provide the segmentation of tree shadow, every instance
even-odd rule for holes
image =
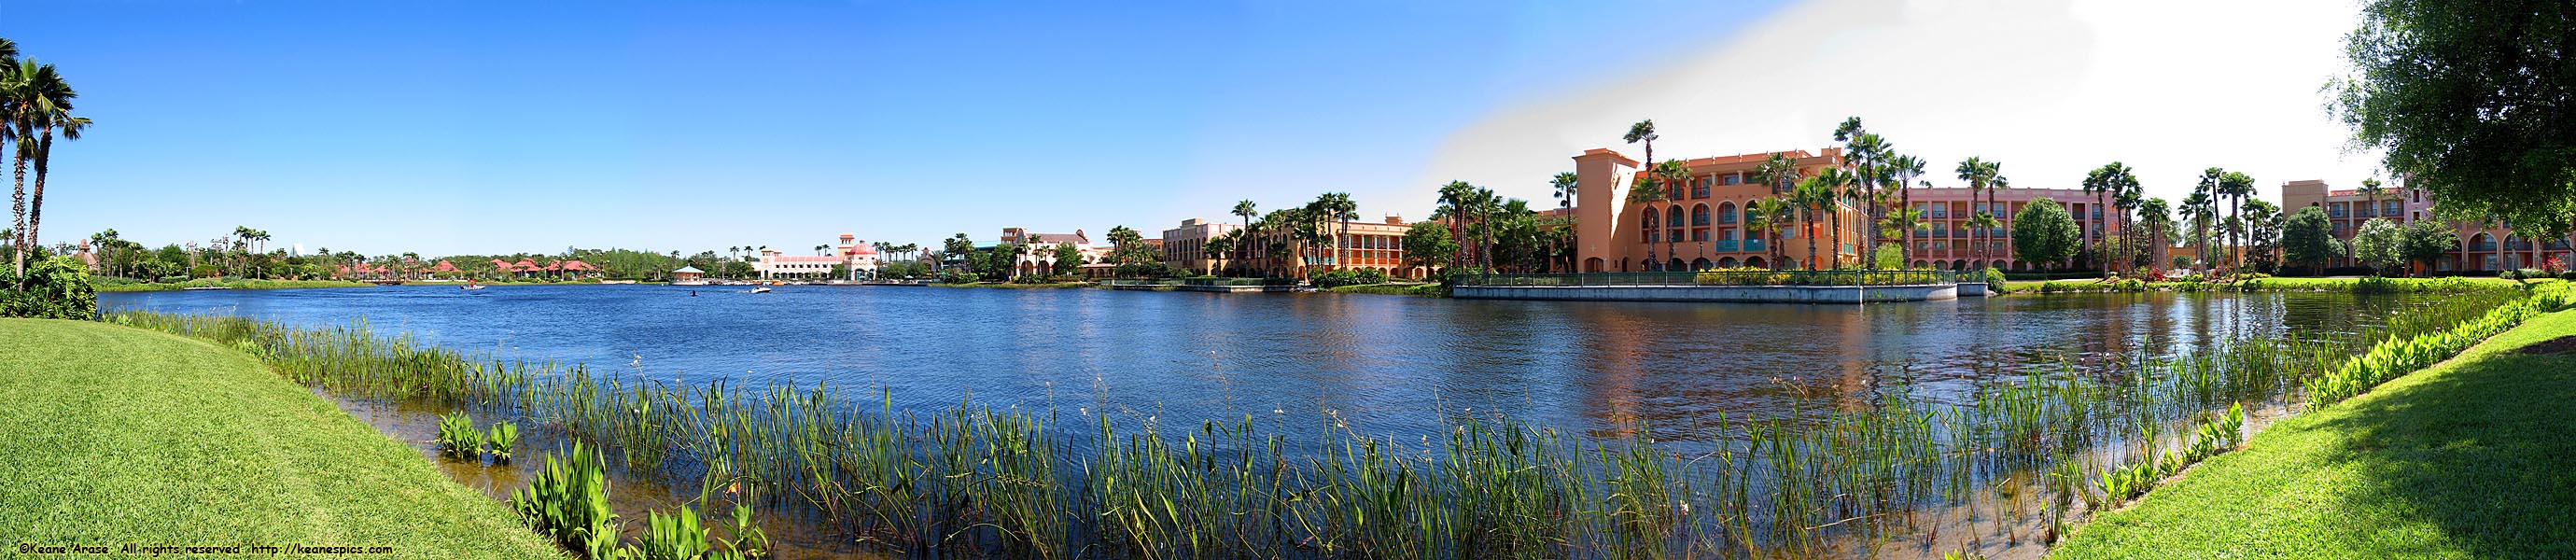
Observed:
[[[2356,481],[2329,506],[2353,514],[2357,529],[2375,513],[2391,512],[2432,523],[2458,548],[2479,558],[2576,558],[2576,356],[2526,354],[2507,350],[2464,364],[2457,370],[2377,398],[2346,403],[2356,409],[2319,425],[2348,435],[2328,458],[2334,467],[2352,469]]]

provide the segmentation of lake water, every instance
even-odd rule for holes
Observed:
[[[1689,427],[1718,416],[1784,414],[1793,406],[1859,408],[1896,386],[1919,400],[1956,403],[1980,385],[2018,378],[1995,363],[2073,363],[2079,375],[2103,372],[2092,360],[2112,352],[2174,353],[2237,336],[2286,337],[2352,333],[2431,297],[2310,293],[2058,295],[1856,306],[1480,301],[1349,294],[1210,294],[1061,289],[1024,290],[903,287],[784,286],[766,294],[743,293],[737,287],[606,286],[498,286],[470,292],[448,286],[101,294],[104,308],[237,314],[309,326],[368,321],[381,332],[405,331],[439,344],[512,358],[584,363],[611,374],[690,382],[825,382],[842,389],[889,389],[897,408],[928,411],[972,403],[1181,421],[1270,417],[1290,433],[1335,417],[1363,434],[1411,438],[1436,431],[1455,414],[1500,412],[1541,425],[1607,434],[1642,419],[1662,438],[1680,444],[1704,437]]]

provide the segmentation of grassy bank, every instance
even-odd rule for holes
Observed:
[[[1381,283],[1334,287],[1327,290],[1338,293],[1364,293],[1369,294],[1439,296],[1439,284],[1433,283]]]
[[[2576,418],[2576,354],[2532,355],[2520,349],[2576,333],[2576,309],[2544,315],[2485,342],[2447,362],[2389,382],[2358,397],[2280,422],[2253,438],[2247,449],[2215,458],[2127,509],[2100,516],[2053,553],[2061,558],[2218,557],[2371,558],[2576,558],[2576,473],[2567,468],[2576,451],[2576,432],[2567,431],[2569,418]]]
[[[2165,282],[2105,281],[2098,279],[2010,282],[2003,291],[2007,293],[2087,293],[2159,291],[2168,292],[2191,292],[2214,291],[2248,292],[2297,291],[2377,293],[2445,293],[2514,287],[2518,282],[2497,278],[2281,278],[2276,277],[2236,282]],[[2556,280],[2537,280],[2532,283],[2556,282]]]
[[[200,279],[181,283],[101,282],[94,287],[100,292],[140,292],[180,290],[193,287],[217,287],[237,289],[283,289],[369,287],[374,285],[364,282],[329,280],[228,280]]]
[[[163,545],[384,546],[393,558],[554,558],[557,550],[521,524],[506,505],[452,482],[413,451],[272,372],[249,354],[167,334],[92,322],[0,319],[0,411],[0,477],[0,520],[0,546],[37,545]]]

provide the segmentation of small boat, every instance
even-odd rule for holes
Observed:
[[[771,287],[763,286],[758,286],[748,292],[753,294],[768,293],[772,291]]]
[[[472,291],[475,290],[481,290],[486,288],[488,286],[480,285],[470,280],[466,285],[462,286],[462,290]]]

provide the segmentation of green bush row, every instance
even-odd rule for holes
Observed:
[[[2327,406],[2349,399],[2391,379],[2445,360],[2488,338],[2511,328],[2532,317],[2566,306],[2569,301],[2568,284],[2553,284],[2534,291],[2531,295],[2505,303],[2476,318],[2461,323],[2449,329],[2383,340],[2361,355],[2352,358],[2308,383],[2311,406]]]

